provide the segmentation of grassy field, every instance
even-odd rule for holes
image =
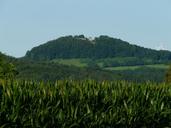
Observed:
[[[14,81],[12,82],[1,82],[0,91],[0,127],[2,128],[15,127],[13,128],[24,127],[35,128],[39,127],[46,128],[52,127],[67,128],[95,128],[93,127],[102,128],[109,128],[116,127],[118,128],[129,127],[133,128],[138,127],[150,128],[163,127],[171,127],[171,85],[163,83],[164,84],[146,83],[142,84],[123,82],[125,81],[117,82],[97,82],[88,80],[86,81],[58,81],[55,83],[47,83],[39,82],[41,83],[23,81],[23,82]]]
[[[113,71],[120,70],[134,70],[144,67],[152,68],[163,69],[169,69],[169,65],[161,64],[156,64],[152,65],[148,65],[136,66],[125,66],[113,67],[109,67],[105,68],[105,70],[109,70]]]
[[[109,60],[107,59],[106,59],[102,60],[104,59],[94,60],[94,61],[91,59],[55,59],[57,60],[53,60],[53,62],[57,62],[57,63],[70,66],[73,65],[71,66],[82,67],[88,67],[90,62],[92,63],[92,62],[96,64],[100,67],[106,70],[115,71],[131,70],[135,70],[143,67],[153,68],[160,69],[168,69],[169,67],[169,65],[163,64],[158,64],[146,65],[130,66],[123,66],[109,67],[103,68],[104,61]],[[121,58],[119,58],[109,58],[112,60],[117,60]],[[126,59],[128,59],[127,57]]]
[[[83,67],[87,67],[87,63],[83,61],[85,61],[86,60],[78,59],[55,59],[57,60],[53,60],[53,62],[57,62],[57,63],[70,66]]]
[[[154,68],[165,69],[169,69],[170,65],[160,64],[156,64],[152,65],[146,65],[146,67]]]

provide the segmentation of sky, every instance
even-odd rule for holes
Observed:
[[[118,38],[129,42],[132,44],[136,44],[145,47],[155,49],[162,49],[171,50],[171,0],[0,0],[0,51],[6,54],[11,56],[20,57],[24,56],[27,50],[51,40],[58,38],[62,36],[71,35],[78,35],[83,34],[88,37],[95,37],[101,35],[107,35],[111,37]]]

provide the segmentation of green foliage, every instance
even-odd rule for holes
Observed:
[[[73,66],[69,66],[58,64],[55,62],[39,62],[24,60],[16,60],[18,61],[12,62],[16,65],[18,72],[19,70],[19,75],[17,75],[17,79],[27,80],[31,80],[42,81],[40,80],[48,81],[52,81],[68,79],[81,80],[89,79],[93,79],[98,81],[107,80],[113,80],[117,79],[115,77],[111,71],[104,71],[100,69],[95,67],[87,68],[81,68]]]
[[[128,67],[114,67],[115,70],[110,70],[111,68],[100,69],[99,65],[94,64],[93,61],[88,61],[87,59],[87,63],[89,67],[85,67],[85,68],[81,67],[62,65],[55,62],[39,62],[35,61],[23,60],[19,59],[21,60],[13,61],[13,63],[16,67],[19,73],[17,76],[17,79],[24,80],[29,80],[42,81],[40,80],[48,81],[52,81],[68,79],[77,80],[82,80],[91,79],[99,81],[108,80],[112,81],[113,80],[123,80],[135,82],[144,82],[148,81],[159,82],[164,82],[165,78],[164,77],[166,73],[167,70],[164,65],[154,65],[156,66],[151,65],[143,67],[144,66]]]
[[[158,68],[146,67],[142,67],[132,70],[133,69],[122,70],[114,70],[113,72],[114,74],[118,74],[120,76],[120,80],[124,80],[128,81],[133,82],[143,83],[148,81],[160,83],[165,81],[165,76],[167,69]]]
[[[161,64],[156,64],[152,65],[144,65],[130,66],[126,66],[112,67],[108,67],[104,69],[113,71],[117,70],[118,71],[121,70],[119,71],[126,70],[134,70],[146,67],[147,68],[161,69],[167,69],[165,70],[169,69],[169,65]]]
[[[88,39],[83,35],[78,36],[71,36],[63,37],[47,42],[47,43],[34,48],[30,52],[29,50],[24,58],[23,58],[25,62],[19,62],[15,63],[20,73],[17,77],[18,79],[35,80],[56,81],[54,80],[69,79],[79,80],[86,79],[94,79],[99,81],[106,80],[123,80],[141,82],[148,81],[163,82],[164,78],[167,68],[158,64],[167,64],[171,59],[171,52],[167,51],[159,51],[145,48],[130,44],[124,41],[106,36],[101,36],[94,39]],[[136,66],[131,68],[123,67],[121,66]],[[112,70],[114,69],[122,69],[120,70]]]
[[[92,65],[93,63],[93,65],[97,65],[102,68],[112,67],[127,66],[139,66],[155,64],[155,65],[162,63],[157,61],[149,59],[142,59],[134,57],[116,57],[114,58],[108,58],[98,59],[84,58],[68,59],[55,59],[50,62],[55,62],[60,64],[79,67],[88,67]],[[166,62],[162,62],[163,63],[167,63]]]
[[[67,128],[72,127],[92,128],[97,127],[115,127],[119,128],[128,127],[134,128],[139,127],[147,127],[151,128],[158,127],[171,127],[171,110],[171,86],[168,84],[159,84],[149,83],[139,84],[123,82],[100,82],[100,83],[93,81],[58,81],[55,83],[47,83],[39,82],[41,83],[23,81],[23,82],[16,81],[12,82],[4,82],[2,92],[2,97],[0,101],[0,127],[28,127],[32,128],[41,127],[45,128],[54,127]]]
[[[132,45],[127,42],[117,39],[106,36],[102,36],[98,37],[93,40],[90,40],[82,35],[80,36],[72,36],[62,37],[58,39],[47,42],[47,43],[34,48],[30,51],[28,51],[25,57],[25,58],[29,58],[35,60],[46,60],[61,59],[82,58],[97,59],[112,58],[119,57],[123,58],[127,58],[126,63],[119,63],[112,61],[112,63],[108,63],[111,61],[106,61],[105,65],[112,66],[118,65],[122,66],[123,64],[132,65],[140,65],[144,64],[165,63],[171,60],[171,52],[167,51],[158,51],[141,47],[134,45]]]
[[[4,55],[1,54],[0,57],[0,79],[13,79],[18,73],[15,67],[12,63],[7,62]]]
[[[165,77],[166,81],[167,82],[171,83],[171,65],[170,67],[166,74],[166,79]]]
[[[56,60],[52,60],[52,62],[55,62],[59,64],[71,66],[82,67],[87,67],[88,66],[87,63],[88,59],[54,59]]]

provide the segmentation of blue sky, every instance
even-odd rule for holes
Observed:
[[[29,50],[33,47],[41,44],[53,39],[57,38],[61,36],[82,34],[93,37],[101,35],[106,35],[122,39],[131,43],[154,49],[158,48],[162,48],[166,49],[171,50],[171,6],[171,0],[0,0],[0,51],[9,55],[19,57],[24,56],[27,50]]]

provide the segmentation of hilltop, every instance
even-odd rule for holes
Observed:
[[[135,45],[129,44],[131,43],[122,40],[106,36],[101,36],[90,40],[90,39],[85,37],[84,35],[79,35],[81,36],[71,36],[61,37],[55,40],[50,41],[42,45],[35,47],[29,51],[27,53],[25,57],[35,60],[50,60],[62,58],[64,59],[77,58],[81,58],[102,59],[106,58],[125,57],[131,57],[145,59],[154,60],[160,62],[164,61],[171,60],[171,52],[169,51],[163,51],[165,50],[159,51],[142,47]]]

